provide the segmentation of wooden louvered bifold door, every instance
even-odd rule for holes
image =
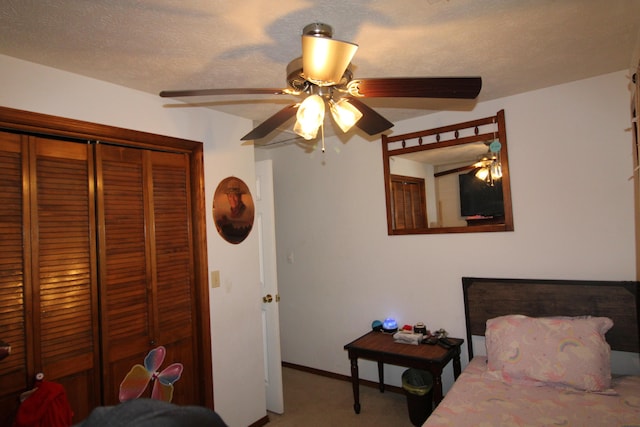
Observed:
[[[10,210],[2,212],[1,222],[3,227],[2,252],[2,317],[8,316],[13,323],[7,329],[12,332],[2,339],[9,341],[13,348],[13,353],[0,367],[3,383],[8,380],[10,393],[21,392],[32,386],[36,373],[44,373],[45,379],[62,384],[66,390],[77,420],[84,418],[94,406],[100,403],[99,361],[96,268],[92,148],[86,144],[2,133],[3,153],[7,168],[2,167],[2,210],[10,205]],[[20,152],[12,149],[21,146]],[[4,263],[11,262],[11,269]]]
[[[27,378],[29,368],[26,329],[28,319],[25,314],[27,298],[31,291],[25,288],[25,277],[30,273],[25,271],[23,244],[24,199],[23,194],[23,151],[27,149],[20,135],[0,131],[0,308],[0,338],[12,346],[12,354],[0,362],[0,426],[11,425],[11,418],[15,413],[18,402],[15,396],[28,388]]]
[[[103,342],[103,376],[105,384],[105,404],[114,404],[118,402],[118,389],[120,383],[133,364],[141,364],[152,339],[152,316],[149,268],[147,261],[148,245],[146,241],[143,150],[99,144],[96,148],[97,198],[99,228],[101,303],[101,318]]]
[[[396,230],[426,228],[427,224],[425,194],[425,183],[424,179],[397,175],[390,175],[390,181],[393,223]]]
[[[35,359],[35,370],[44,373],[46,379],[61,383],[65,388],[77,420],[84,418],[100,401],[99,364],[99,343],[96,251],[95,244],[94,196],[92,146],[85,143],[75,143],[31,137],[31,152],[30,159],[32,252],[33,312],[33,343]]]
[[[193,404],[201,399],[202,393],[197,390],[201,385],[196,367],[198,363],[195,340],[197,319],[193,317],[197,312],[194,289],[191,217],[191,206],[188,158],[185,154],[173,153],[149,152],[152,171],[154,232],[153,246],[157,307],[156,320],[156,334],[158,341],[167,347],[168,354],[165,366],[173,362],[181,362],[184,366],[182,377],[175,386],[174,403]]]
[[[102,339],[104,364],[103,375],[105,380],[104,399],[107,404],[117,403],[119,385],[132,366],[141,363],[149,350],[163,344],[168,351],[162,369],[174,362],[181,362],[186,367],[183,376],[176,385],[173,402],[194,404],[200,397],[195,374],[198,358],[195,351],[193,269],[190,217],[190,190],[188,158],[185,154],[157,152],[126,147],[99,144],[96,148],[98,219],[100,226],[99,240],[101,272]]]

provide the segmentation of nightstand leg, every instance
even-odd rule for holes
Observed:
[[[359,399],[359,372],[358,367],[357,358],[351,358],[350,361],[351,373],[353,393],[354,399],[354,403],[353,407],[356,414],[359,414],[361,409]]]
[[[453,359],[453,364],[454,380],[456,380],[461,373],[460,349],[460,347],[457,347]]]
[[[383,362],[378,362],[378,366],[379,384],[379,389],[381,393],[384,393],[385,388],[384,379],[384,366]]]
[[[433,390],[433,401],[436,406],[439,404],[443,397],[441,371],[433,374],[434,381]]]

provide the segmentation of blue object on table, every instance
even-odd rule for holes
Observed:
[[[383,330],[386,332],[396,332],[398,328],[397,323],[395,319],[389,317],[384,320],[383,325]]]

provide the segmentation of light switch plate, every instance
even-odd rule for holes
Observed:
[[[216,270],[211,272],[211,286],[212,288],[216,288],[220,287],[220,271],[218,270]]]

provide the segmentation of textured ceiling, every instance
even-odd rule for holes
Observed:
[[[325,22],[334,28],[334,38],[357,43],[359,48],[353,61],[355,77],[482,76],[483,86],[478,101],[498,98],[632,67],[637,64],[640,21],[640,0],[344,0],[338,1],[316,0],[247,0],[235,2],[215,0],[3,0],[0,4],[0,53],[155,94],[162,90],[243,87],[286,87],[286,64],[301,53],[300,37],[303,26],[313,22]],[[220,96],[181,99],[187,101],[258,121],[263,120],[294,100],[288,96]],[[444,109],[465,110],[473,108],[473,101],[383,98],[365,100],[392,122]]]

